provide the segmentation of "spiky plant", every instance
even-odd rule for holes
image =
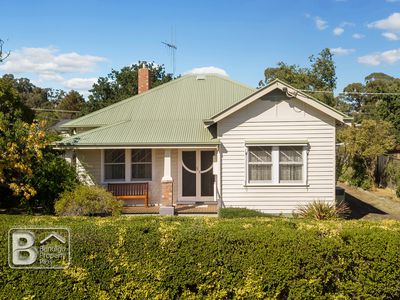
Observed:
[[[342,201],[337,203],[329,202],[318,200],[300,207],[298,210],[298,214],[299,216],[307,219],[326,220],[338,219],[347,217],[351,211],[349,207],[346,203]]]

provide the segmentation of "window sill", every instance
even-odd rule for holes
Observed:
[[[271,184],[265,183],[267,184],[245,184],[242,186],[247,187],[309,187],[309,184],[301,183],[287,183],[275,184],[269,183]]]

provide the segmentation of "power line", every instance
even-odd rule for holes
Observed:
[[[379,93],[375,92],[339,92],[338,95],[398,95],[396,96],[400,95],[400,92],[383,92]],[[334,92],[332,91],[310,90],[298,90],[300,91],[310,93],[327,93],[334,94]]]
[[[57,112],[74,113],[79,113],[80,111],[67,110],[51,109],[34,108],[30,108],[33,110],[37,111],[52,112]]]

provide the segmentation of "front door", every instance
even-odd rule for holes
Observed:
[[[183,150],[180,154],[180,175],[181,181],[180,190],[180,200],[185,201],[214,201],[214,178],[213,171],[214,151],[206,150]]]

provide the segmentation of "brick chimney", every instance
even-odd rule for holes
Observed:
[[[150,70],[145,67],[147,66],[143,65],[143,67],[138,70],[138,94],[140,94],[149,90],[150,88]]]

